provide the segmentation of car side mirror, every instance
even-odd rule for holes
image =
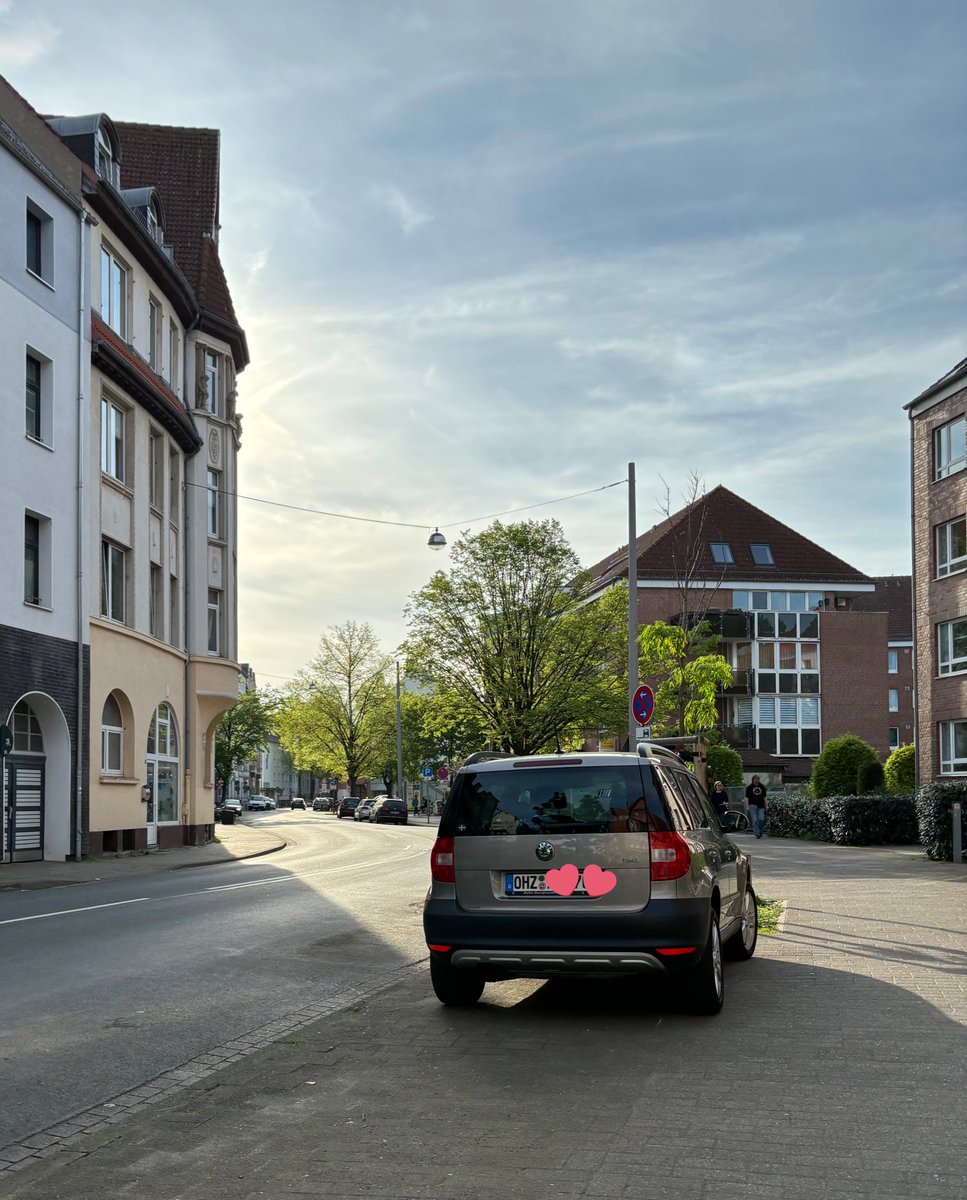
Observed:
[[[741,832],[750,829],[750,822],[748,817],[745,813],[737,811],[728,811],[720,821],[721,829],[728,832]]]

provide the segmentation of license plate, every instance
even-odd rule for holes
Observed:
[[[560,896],[547,885],[545,873],[505,873],[505,895],[522,896],[543,896],[547,897]],[[571,896],[587,897],[588,895],[581,879]]]

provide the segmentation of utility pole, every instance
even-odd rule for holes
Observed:
[[[629,592],[628,625],[629,647],[628,656],[629,672],[628,714],[629,750],[634,753],[636,749],[638,725],[634,712],[634,699],[638,686],[638,640],[636,514],[635,463],[628,463],[628,582]]]

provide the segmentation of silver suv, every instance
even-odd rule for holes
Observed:
[[[705,1015],[720,1012],[724,998],[723,955],[747,960],[755,951],[758,927],[750,861],[727,834],[749,826],[745,814],[727,813],[724,826],[695,776],[669,749],[643,743],[639,754],[597,752],[516,757],[486,753],[471,756],[455,775],[431,857],[432,882],[423,912],[433,988],[442,1004],[474,1005],[488,981],[568,975],[632,975],[675,978],[682,986],[686,1008]]]

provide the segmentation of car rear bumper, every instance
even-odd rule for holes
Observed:
[[[709,934],[710,901],[701,899],[652,900],[645,909],[632,914],[576,913],[477,913],[460,909],[455,900],[428,898],[424,911],[424,929],[428,946],[447,946],[447,951],[432,951],[446,956],[455,968],[482,969],[488,975],[532,978],[563,974],[673,974],[692,967],[703,954]]]

